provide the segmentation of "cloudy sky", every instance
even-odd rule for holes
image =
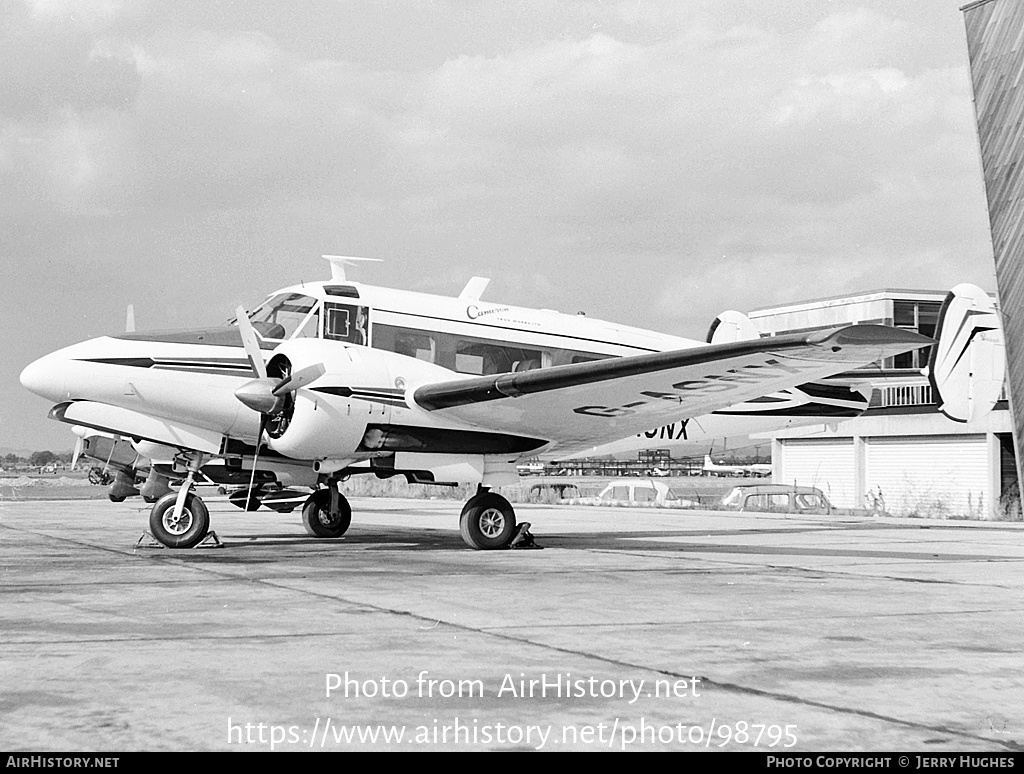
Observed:
[[[881,287],[946,288],[964,280],[995,287],[960,5],[965,0],[402,0],[238,0],[0,0],[0,305],[7,352],[0,365],[0,448],[69,449],[75,441],[68,428],[45,419],[48,404],[20,388],[18,373],[31,359],[75,341],[123,329],[126,304],[134,304],[138,329],[216,324],[280,286],[328,276],[322,253],[373,256],[386,262],[358,269],[359,281],[454,295],[472,274],[492,277],[488,300],[560,309],[700,338],[716,313]]]

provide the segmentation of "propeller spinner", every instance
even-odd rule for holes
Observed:
[[[244,405],[262,415],[264,423],[278,415],[285,409],[288,395],[317,379],[325,373],[325,367],[320,362],[279,378],[269,376],[264,362],[255,331],[244,309],[240,306],[236,312],[243,345],[256,378],[239,387],[234,394]]]

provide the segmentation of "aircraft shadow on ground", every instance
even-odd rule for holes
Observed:
[[[557,533],[533,532],[540,548],[564,551],[614,551],[671,554],[723,554],[760,556],[853,558],[869,560],[928,561],[1017,561],[1017,557],[1006,555],[985,555],[926,551],[894,550],[816,545],[756,545],[721,542],[687,542],[688,538],[769,536],[800,535],[835,532],[830,528],[811,527],[806,528],[751,530],[685,530],[637,531],[631,530]],[[269,563],[302,555],[342,554],[346,551],[427,552],[454,551],[476,553],[465,545],[458,533],[450,530],[389,528],[379,530],[355,527],[342,539],[328,539],[291,533],[283,533],[246,536],[218,533],[224,549],[163,552],[158,553],[180,558],[216,560],[229,557],[242,558],[247,562]]]

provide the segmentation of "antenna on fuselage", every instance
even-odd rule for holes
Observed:
[[[330,255],[322,255],[322,257],[330,262],[332,274],[331,279],[332,282],[343,282],[347,281],[345,267],[355,265],[361,262],[380,262],[383,260],[376,258]]]

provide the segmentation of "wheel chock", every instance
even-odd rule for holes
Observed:
[[[140,548],[151,549],[164,549],[169,548],[160,542],[147,530],[142,533],[132,552]],[[212,530],[198,543],[191,549],[208,548],[224,548],[225,546],[219,539],[215,531]]]
[[[528,522],[521,522],[518,526],[516,531],[508,547],[510,549],[522,549],[539,550],[544,548],[537,544],[533,535],[529,531],[531,524]]]

